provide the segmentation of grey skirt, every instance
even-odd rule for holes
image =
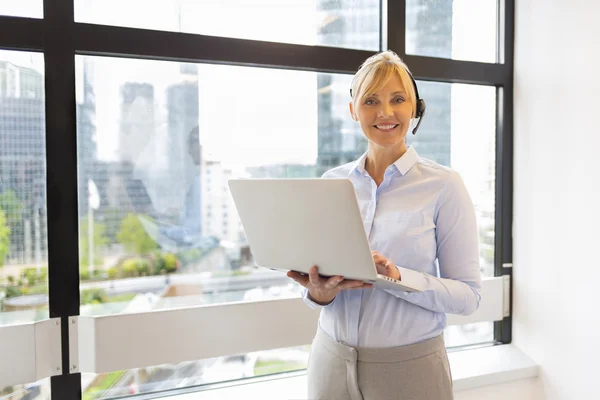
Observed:
[[[412,345],[388,348],[354,348],[333,340],[319,328],[313,341],[307,369],[308,400],[449,400],[453,400],[452,380],[443,335]]]

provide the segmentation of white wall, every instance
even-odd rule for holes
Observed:
[[[600,214],[600,143],[598,121],[600,102],[600,24],[596,18],[600,13],[600,2],[581,0],[529,0],[516,2],[515,71],[515,126],[514,281],[514,343],[540,364],[543,387],[547,399],[587,399],[598,398],[599,379],[598,374],[600,326],[600,262],[598,257]]]

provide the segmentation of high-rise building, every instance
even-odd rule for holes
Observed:
[[[186,161],[190,156],[190,149],[189,142],[192,131],[198,127],[199,112],[198,105],[198,83],[197,82],[183,82],[169,86],[167,90],[167,103],[168,123],[167,128],[168,146],[167,155],[169,167],[169,172],[177,176],[184,176],[186,171]]]
[[[120,117],[119,146],[119,159],[123,162],[135,162],[143,150],[144,145],[154,134],[156,125],[155,112],[155,96],[153,84],[145,83],[128,82],[121,86],[121,110]]]
[[[317,77],[318,117],[318,147],[317,174],[320,175],[329,169],[356,159],[367,149],[367,142],[358,124],[349,118],[348,104],[350,100],[349,90],[352,77],[320,73]],[[320,0],[317,6],[319,11],[327,15],[318,32],[318,43],[323,45],[370,49],[379,42],[379,0],[363,0],[355,1],[351,3],[327,0]]]
[[[148,83],[128,82],[121,86],[121,101],[118,154],[118,161],[109,167],[108,182],[97,182],[100,191],[105,190],[106,198],[103,206],[119,209],[124,213],[137,212],[152,214],[155,206],[150,192],[153,188],[147,186],[147,173],[139,163],[148,142],[153,137],[156,126],[155,118],[154,87]]]
[[[4,206],[7,219],[11,231],[8,261],[18,263],[39,262],[47,257],[46,249],[47,237],[46,217],[45,128],[44,80],[42,74],[34,69],[17,65],[4,61],[0,61],[0,193]],[[79,167],[78,174],[80,215],[87,213],[87,180],[92,177],[93,163],[96,158],[95,129],[95,101],[93,88],[91,64],[84,63],[83,97],[77,103],[77,118]]]
[[[77,101],[77,134],[78,168],[78,208],[80,217],[86,215],[88,211],[88,180],[94,178],[94,164],[97,160],[96,129],[95,121],[96,113],[96,102],[94,90],[94,68],[93,60],[89,58],[84,58],[83,65],[83,79],[81,83],[83,96]]]
[[[20,66],[4,61],[0,61],[0,206],[3,210],[10,229],[8,263],[28,263],[45,259],[47,255],[46,216],[45,128],[44,82],[42,74],[34,69]]]
[[[166,103],[167,113],[166,158],[168,174],[171,178],[171,190],[166,191],[161,197],[173,196],[169,204],[173,204],[172,208],[182,208],[187,215],[182,215],[182,218],[200,218],[201,200],[200,178],[201,172],[199,118],[199,94],[197,65],[181,63],[180,66],[180,78],[178,82],[169,86],[166,90]],[[201,221],[187,221],[186,223],[199,227],[201,226]],[[185,203],[180,203],[183,198]]]
[[[240,220],[228,186],[228,181],[232,176],[232,171],[226,168],[218,161],[204,160],[202,169],[203,173],[202,180],[202,198],[207,200],[202,203],[202,231],[204,236],[211,236],[223,240],[234,242],[239,242],[242,229]]]
[[[441,2],[436,0],[407,0],[406,5],[407,22],[406,33],[406,51],[410,54],[420,54],[434,57],[447,58],[452,58],[452,20],[453,6],[452,1]],[[419,95],[426,101],[427,109],[423,122],[415,136],[408,132],[407,137],[407,142],[415,147],[421,157],[430,159],[442,165],[450,166],[451,160],[451,85],[446,83],[418,82]]]

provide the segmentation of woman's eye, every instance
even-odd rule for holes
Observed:
[[[394,101],[394,102],[399,103],[401,103],[405,101],[403,98],[396,98]]]
[[[371,105],[375,104],[375,101],[371,99],[369,99],[365,101],[366,106],[367,105]]]

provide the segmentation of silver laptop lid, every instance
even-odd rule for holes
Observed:
[[[229,185],[256,264],[268,268],[306,272],[314,265],[318,265],[321,275],[342,275],[350,279],[373,280],[377,277],[353,185],[349,179],[314,179],[230,179]]]

